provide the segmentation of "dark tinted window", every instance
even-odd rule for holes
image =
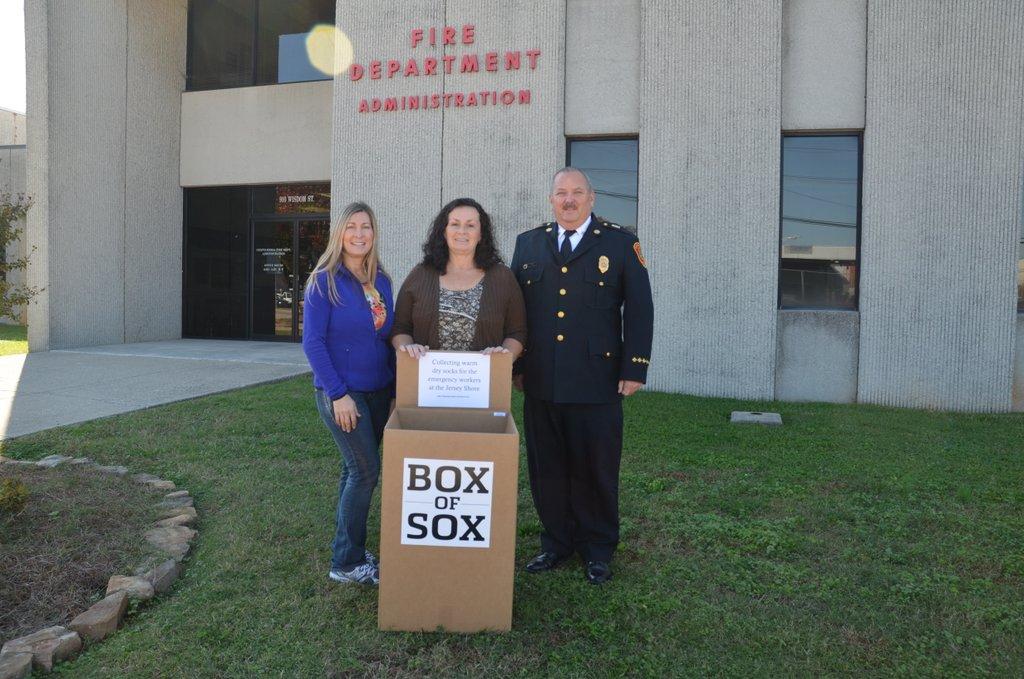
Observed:
[[[254,73],[255,6],[253,0],[192,0],[189,7],[188,81],[188,89],[193,90],[224,88],[252,85]]]
[[[186,218],[185,289],[185,305],[184,334],[193,337],[241,338],[246,336],[248,239],[248,189],[243,187],[228,188],[203,188],[185,189]]]
[[[306,38],[310,30],[318,23],[333,24],[335,15],[335,0],[303,0],[299,1],[259,0],[256,85],[330,79],[330,75],[323,72],[311,64],[307,54]]]
[[[637,225],[638,147],[638,139],[570,139],[568,153],[568,164],[586,172],[597,195],[593,212],[634,232]]]
[[[784,308],[830,308],[855,309],[857,305],[860,159],[860,136],[785,136],[782,142],[782,205],[780,259],[780,306]]]
[[[189,5],[188,90],[198,90],[328,79],[332,77],[312,65],[307,54],[306,35],[317,24],[335,24],[335,0],[191,0]]]

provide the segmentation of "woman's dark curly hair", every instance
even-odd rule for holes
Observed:
[[[449,259],[449,251],[446,239],[446,229],[451,211],[459,207],[472,207],[479,213],[481,239],[476,248],[474,258],[475,265],[485,271],[502,260],[495,243],[490,216],[478,202],[470,198],[458,198],[451,201],[443,207],[434,219],[427,239],[423,246],[424,257],[423,264],[441,273],[445,273]]]

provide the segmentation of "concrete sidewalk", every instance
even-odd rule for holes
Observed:
[[[185,339],[178,340],[64,350],[0,357],[0,439],[7,439],[55,427],[308,373],[309,368],[300,345],[288,343]]]

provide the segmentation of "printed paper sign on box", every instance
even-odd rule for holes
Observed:
[[[493,462],[478,461],[405,458],[403,464],[402,529],[401,545],[486,548],[490,545],[493,480]]]
[[[429,352],[419,360],[418,380],[418,407],[485,408],[489,407],[491,365],[490,356],[472,352]]]

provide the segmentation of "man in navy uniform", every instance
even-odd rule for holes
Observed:
[[[524,421],[531,491],[542,526],[541,553],[525,565],[529,573],[540,573],[556,567],[575,552],[584,560],[587,581],[599,585],[612,577],[610,562],[619,540],[618,485],[623,429],[622,398],[634,394],[646,381],[653,335],[653,307],[649,278],[637,237],[593,215],[595,194],[587,176],[578,169],[567,167],[555,173],[550,200],[556,220],[523,233],[517,239],[512,264],[525,298],[529,329],[526,352],[516,365],[516,384],[525,390]]]

